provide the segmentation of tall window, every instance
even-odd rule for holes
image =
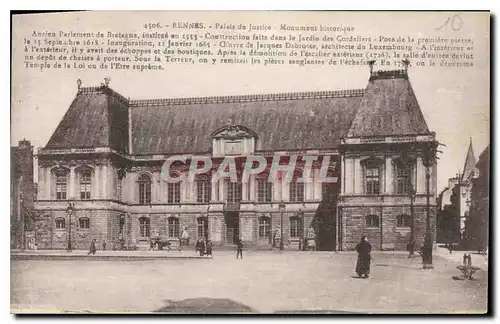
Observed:
[[[302,182],[298,182],[295,180],[290,183],[289,189],[290,201],[293,202],[303,202],[304,200],[304,183]]]
[[[67,172],[61,173],[63,172],[56,174],[56,199],[60,200],[67,199]]]
[[[271,236],[271,225],[270,218],[268,217],[260,217],[259,220],[259,238],[270,238]]]
[[[65,219],[63,218],[56,218],[55,221],[55,228],[58,229],[64,229],[65,227]]]
[[[293,238],[298,238],[302,236],[302,223],[300,218],[296,216],[292,216],[294,217],[290,217],[290,237]]]
[[[81,217],[83,218],[79,218],[79,225],[80,229],[89,229],[90,227],[90,222],[89,218],[85,217]]]
[[[197,202],[204,203],[209,203],[211,199],[211,195],[212,185],[209,179],[208,179],[203,178],[196,181],[197,193]]]
[[[150,237],[150,222],[149,218],[144,217],[140,217],[142,218],[139,218],[139,233],[140,237]]]
[[[336,188],[336,183],[323,181],[322,183],[321,181],[322,187],[322,199],[325,201],[330,201],[336,198],[336,192],[337,186]],[[327,177],[330,177],[329,178],[334,176],[334,170],[329,168],[327,171]]]
[[[149,175],[145,174],[141,174],[139,177],[138,181],[139,189],[139,204],[150,204],[151,202],[151,178]]]
[[[240,202],[242,199],[242,186],[241,182],[232,182],[229,178],[226,182],[226,201],[229,202]]]
[[[369,215],[365,217],[366,225],[366,227],[380,227],[379,216],[377,215]]]
[[[197,220],[197,229],[198,239],[207,237],[208,229],[208,221],[206,217],[199,217]]]
[[[180,182],[175,182],[177,183],[167,183],[167,203],[180,203]]]
[[[90,199],[91,197],[91,171],[89,170],[85,170],[80,173],[80,199]]]
[[[396,175],[397,194],[406,194],[410,191],[411,185],[411,168],[408,166],[402,166],[400,165],[396,167],[397,171]]]
[[[397,227],[411,227],[411,218],[409,215],[403,214],[397,216]]]
[[[379,168],[375,166],[367,166],[365,170],[366,192],[368,194],[380,194],[380,185]]]
[[[258,179],[257,180],[257,198],[258,202],[270,202],[272,199],[272,183],[267,180],[269,179],[260,178]]]
[[[174,217],[170,217],[168,220],[168,236],[171,238],[178,238],[179,236],[179,222],[178,218]]]

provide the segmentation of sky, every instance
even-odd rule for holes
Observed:
[[[463,24],[459,30],[445,29],[437,30],[452,14],[444,12],[403,13],[331,12],[300,13],[288,12],[135,12],[87,12],[82,13],[34,15],[15,17],[13,24],[12,96],[11,107],[11,145],[15,146],[23,138],[30,140],[35,147],[44,147],[77,93],[77,79],[81,79],[84,86],[96,86],[104,82],[105,77],[111,77],[110,87],[132,99],[208,96],[333,90],[366,88],[370,72],[366,66],[346,68],[327,66],[323,67],[257,66],[231,66],[170,65],[163,71],[143,73],[104,71],[60,70],[41,71],[25,68],[23,62],[23,37],[29,35],[34,31],[52,30],[79,31],[141,31],[144,23],[158,21],[202,21],[212,23],[258,23],[319,24],[354,26],[357,34],[364,36],[377,35],[427,37],[470,37],[474,39],[474,68],[411,67],[408,71],[411,83],[430,130],[436,132],[436,139],[447,146],[440,147],[438,166],[438,191],[447,186],[447,179],[462,170],[470,139],[477,158],[489,143],[490,131],[490,82],[489,15],[460,13]]]

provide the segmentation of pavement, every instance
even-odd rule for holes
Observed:
[[[104,260],[111,261],[121,261],[167,259],[206,259],[206,256],[201,256],[193,250],[176,250],[168,251],[164,250],[158,251],[105,251],[99,250],[93,255],[89,255],[87,250],[75,250],[71,251],[59,250],[27,250],[23,251],[19,250],[11,250],[11,260],[93,260],[100,261]]]
[[[476,266],[484,270],[488,270],[488,254],[480,254],[475,251],[454,251],[450,254],[448,249],[443,247],[437,247],[434,254],[438,256],[446,259],[459,265],[463,264],[463,255],[466,253],[471,255],[471,261],[473,266]]]
[[[460,263],[443,256],[437,250],[433,259],[434,270],[423,270],[420,257],[408,258],[406,253],[396,252],[374,252],[370,278],[358,279],[354,273],[356,253],[269,251],[244,251],[244,260],[236,260],[235,251],[214,251],[213,259],[190,258],[170,260],[161,258],[116,262],[108,260],[96,260],[89,263],[88,259],[56,260],[11,260],[11,312],[19,313],[241,313],[315,314],[320,313],[338,314],[349,313],[453,313],[483,313],[487,311],[488,285],[488,268],[483,268],[474,275],[474,280],[462,280],[456,266]],[[165,251],[140,251],[146,255]],[[109,251],[113,253],[123,253],[126,251]]]

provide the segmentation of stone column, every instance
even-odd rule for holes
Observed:
[[[225,182],[224,179],[221,179],[218,181],[219,185],[219,201],[222,202],[223,202],[225,198],[224,185],[225,185],[224,182]]]
[[[344,186],[345,192],[346,194],[350,194],[354,193],[353,189],[354,177],[354,160],[351,158],[345,158],[345,182]]]
[[[416,178],[415,189],[416,193],[421,194],[425,194],[426,190],[425,184],[426,178],[426,172],[425,168],[423,164],[422,157],[418,156],[416,162]]]
[[[53,197],[51,189],[52,189],[52,184],[53,178],[52,180],[52,175],[50,167],[46,167],[44,171],[45,175],[45,199],[52,199]]]
[[[69,179],[69,188],[67,188],[68,192],[69,199],[76,199],[76,175],[75,168],[71,167],[73,168],[70,168]]]
[[[106,163],[102,168],[102,188],[103,188],[102,192],[103,192],[102,196],[104,199],[108,199],[109,197],[109,191],[108,180],[109,176],[108,171],[108,164]]]
[[[387,194],[391,194],[394,192],[393,185],[392,158],[390,157],[386,157],[385,160],[385,193]]]
[[[256,180],[255,175],[250,175],[249,178],[249,200],[252,201],[256,201],[256,190],[255,186]]]
[[[209,225],[209,237],[212,242],[212,243],[216,244],[217,243],[222,243],[222,221],[223,217],[221,214],[217,213],[207,214]]]
[[[219,186],[218,182],[211,182],[211,201],[218,201],[217,192],[218,184]]]
[[[358,158],[355,159],[355,193],[358,194],[362,194],[363,192],[363,172],[359,156]]]
[[[290,182],[287,181],[286,177],[286,173],[283,173],[281,183],[281,200],[284,201],[290,201],[289,192],[289,188]]]
[[[314,174],[314,180],[313,184],[314,190],[313,196],[315,200],[319,200],[322,199],[321,193],[322,191],[322,182],[319,180],[321,180],[319,177],[320,170],[319,169],[315,169],[313,170]]]
[[[247,201],[248,199],[248,183],[246,182],[242,182],[242,201]]]

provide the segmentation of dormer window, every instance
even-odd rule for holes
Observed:
[[[231,125],[229,124],[216,130],[211,135],[212,138],[213,154],[217,156],[226,156],[230,155],[234,156],[247,155],[253,153],[255,148],[255,143],[257,138],[257,134],[245,126],[239,125]]]

